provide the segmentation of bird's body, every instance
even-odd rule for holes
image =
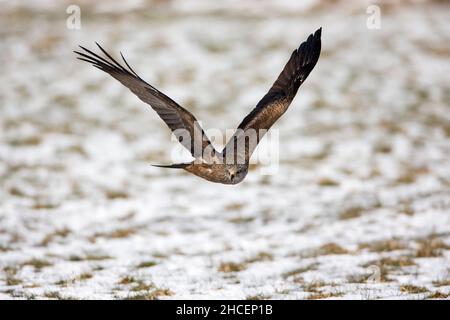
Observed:
[[[78,59],[91,63],[96,67],[106,72],[127,87],[144,102],[151,106],[172,131],[182,145],[190,151],[195,160],[190,163],[159,166],[169,168],[179,168],[212,182],[227,184],[236,184],[242,181],[247,175],[250,157],[261,139],[274,123],[285,113],[295,96],[299,88],[317,63],[321,49],[321,29],[319,29],[295,50],[281,73],[268,92],[259,102],[255,108],[245,117],[222,151],[215,150],[210,141],[194,116],[167,96],[140,78],[129,65],[121,53],[122,58],[128,69],[122,66],[107,53],[101,46],[97,45],[106,56],[106,59],[81,46],[85,52],[75,52],[79,55]]]
[[[218,183],[229,184],[236,184],[242,181],[245,177],[248,171],[248,164],[233,165],[235,164],[211,164],[201,163],[199,164],[191,163],[186,166],[185,170],[191,173],[209,181]]]

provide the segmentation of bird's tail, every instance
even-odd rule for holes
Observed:
[[[187,167],[187,166],[191,164],[189,163],[179,163],[181,164],[164,165],[156,165],[152,164],[152,166],[157,167],[166,168],[183,169]]]

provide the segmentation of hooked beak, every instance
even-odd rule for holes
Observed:
[[[234,178],[236,174],[237,173],[233,170],[229,170],[230,179],[233,180],[234,180]]]

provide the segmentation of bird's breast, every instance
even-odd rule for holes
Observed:
[[[233,183],[230,178],[226,170],[225,165],[219,164],[191,164],[185,168],[185,170],[208,181],[225,184],[231,184]]]

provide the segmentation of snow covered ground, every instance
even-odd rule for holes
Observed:
[[[368,3],[361,1],[338,1],[329,6],[320,1],[178,1],[132,1],[119,6],[113,1],[103,1],[95,5],[88,1],[2,1],[0,13],[0,232],[0,299],[19,298],[98,299],[176,299],[180,298],[295,299],[449,298],[450,291],[450,34],[450,6],[438,1],[381,1],[381,30],[369,30],[366,25]],[[151,167],[151,163],[170,163],[173,146],[169,131],[155,113],[109,76],[77,60],[72,52],[79,43],[93,49],[95,40],[117,56],[121,50],[141,76],[193,112],[206,128],[233,129],[267,91],[295,47],[319,26],[323,27],[323,50],[319,63],[299,92],[287,114],[275,125],[280,137],[279,171],[274,175],[262,175],[257,165],[240,185],[232,186],[213,184],[182,172]],[[81,30],[66,29],[66,7],[77,2],[81,9]]]

